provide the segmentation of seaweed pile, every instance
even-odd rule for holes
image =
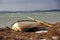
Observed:
[[[12,30],[12,29],[8,27],[2,28],[0,28],[0,40],[60,40],[60,22],[56,22],[58,23],[53,24],[52,23],[53,27],[49,28],[48,32],[44,33],[40,33],[30,32],[16,32]],[[40,24],[41,28],[43,26],[45,26],[47,25]]]

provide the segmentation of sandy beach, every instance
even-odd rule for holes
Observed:
[[[29,32],[16,32],[12,30],[12,29],[8,27],[2,28],[0,28],[0,40],[60,40],[60,22],[56,22],[58,23],[52,24],[54,26],[48,30],[49,31],[45,33],[41,33]],[[39,24],[42,26],[44,25]]]

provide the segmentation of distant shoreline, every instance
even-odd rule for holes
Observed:
[[[45,12],[60,12],[60,9],[55,9],[53,10],[40,10],[28,11],[0,11],[0,13],[34,13]]]

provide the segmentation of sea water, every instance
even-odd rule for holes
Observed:
[[[53,23],[60,22],[60,12],[42,12],[36,13],[38,12],[34,13],[0,13],[0,26],[9,26],[9,27],[15,22],[19,20],[28,20],[29,18],[27,18],[28,16],[39,20],[45,22],[49,23]],[[32,19],[30,19],[30,20],[31,20]]]

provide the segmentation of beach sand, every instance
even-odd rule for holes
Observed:
[[[45,33],[41,33],[29,32],[16,32],[9,28],[10,27],[0,28],[0,40],[60,40],[60,22],[56,22],[58,23],[52,24],[54,26],[48,30],[49,31]],[[42,24],[42,26],[43,26],[43,25]]]

